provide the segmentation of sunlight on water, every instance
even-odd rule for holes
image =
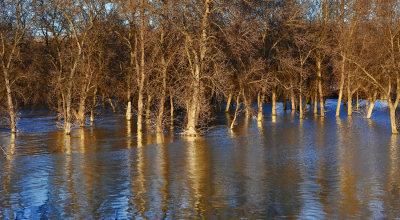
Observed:
[[[353,117],[334,118],[334,105],[327,109],[327,118],[321,118],[310,113],[301,121],[295,113],[278,110],[278,116],[272,117],[267,114],[262,122],[241,116],[233,130],[229,129],[232,118],[228,113],[219,115],[213,129],[203,137],[182,137],[172,132],[166,134],[152,133],[148,128],[141,134],[136,134],[135,122],[125,121],[124,116],[107,115],[93,126],[78,128],[69,136],[49,125],[49,116],[42,113],[36,117],[34,113],[20,118],[23,132],[14,136],[0,132],[2,150],[0,156],[0,219],[38,219],[42,218],[57,219],[113,219],[116,213],[120,219],[140,219],[233,218],[266,219],[270,218],[325,219],[392,219],[400,217],[400,137],[390,134],[387,112],[384,108],[375,112],[371,121],[356,113]],[[46,128],[44,132],[37,132],[36,126]],[[28,123],[35,117],[35,125]]]

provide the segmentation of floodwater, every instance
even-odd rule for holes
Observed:
[[[308,112],[304,120],[298,121],[298,115],[282,111],[280,105],[277,117],[270,117],[270,106],[265,107],[265,121],[260,124],[252,118],[248,119],[241,118],[232,132],[225,126],[233,119],[223,113],[218,115],[214,126],[203,137],[193,138],[181,137],[175,132],[166,132],[165,136],[147,133],[137,137],[134,125],[125,121],[123,115],[105,115],[92,126],[75,129],[71,137],[65,136],[56,123],[53,116],[45,112],[26,112],[20,115],[18,124],[20,131],[15,138],[4,130],[0,130],[0,185],[0,219],[115,219],[143,219],[231,218],[260,219],[390,219],[400,218],[400,137],[391,135],[389,117],[386,110],[378,105],[371,120],[363,119],[363,109],[350,118],[344,115],[338,119],[334,117],[335,104],[332,99],[327,101],[327,118],[321,119]]]

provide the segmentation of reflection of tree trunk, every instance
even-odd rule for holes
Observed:
[[[338,99],[336,111],[336,117],[339,117],[340,113],[341,104],[342,100],[344,84],[345,64],[345,59],[346,59],[344,55],[342,53],[342,61],[341,72],[340,87]]]
[[[377,91],[375,91],[373,96],[372,99],[368,100],[370,101],[370,103],[368,107],[367,117],[365,118],[369,119],[371,118],[373,110],[376,100],[377,95]]]

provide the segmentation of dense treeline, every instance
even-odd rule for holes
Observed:
[[[235,118],[240,105],[244,105],[246,117],[255,114],[260,122],[263,118],[262,105],[267,101],[272,102],[272,114],[276,115],[276,101],[282,101],[302,118],[308,105],[312,103],[314,113],[324,117],[324,103],[327,96],[338,96],[337,117],[343,100],[347,104],[347,114],[351,116],[355,99],[366,99],[368,107],[367,119],[371,117],[375,101],[379,98],[387,100],[390,114],[392,133],[398,133],[395,114],[400,98],[400,2],[396,0],[379,1],[375,0],[310,0],[306,1],[288,0],[114,0],[5,0],[0,3],[0,62],[3,79],[0,89],[0,103],[3,115],[7,115],[12,133],[16,132],[16,111],[26,105],[45,105],[58,113],[58,119],[63,121],[65,133],[70,134],[73,122],[83,127],[87,118],[93,123],[96,107],[106,104],[114,109],[117,104],[125,111],[127,120],[136,119],[138,132],[142,132],[142,124],[152,121],[157,132],[162,132],[165,126],[173,126],[175,110],[185,115],[184,126],[186,135],[196,135],[210,118],[213,106],[226,101],[228,112],[232,102],[236,103]],[[258,111],[252,105],[256,100],[258,104]]]

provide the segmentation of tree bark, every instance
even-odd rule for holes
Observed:
[[[227,104],[225,110],[225,112],[229,112],[230,107],[231,103],[232,96],[232,92],[230,92],[228,97]]]
[[[370,98],[370,103],[368,107],[367,117],[365,118],[369,119],[371,118],[373,110],[376,100],[377,95],[377,91],[375,91],[373,96],[372,101]]]
[[[391,102],[391,101],[389,97],[388,105],[389,109],[390,117],[391,126],[392,134],[397,134],[399,133],[397,129],[396,118],[396,116],[395,111],[397,106]]]
[[[264,92],[264,88],[262,92],[259,92],[258,97],[258,108],[257,121],[262,121],[263,119],[263,105],[265,97]]]
[[[4,76],[6,89],[7,95],[7,102],[8,110],[10,118],[10,123],[11,133],[15,134],[16,132],[16,116],[13,102],[12,98],[11,87],[8,74],[8,69],[4,67],[3,66],[3,70]]]
[[[325,105],[323,92],[322,87],[322,74],[321,65],[321,61],[318,60],[317,62],[317,66],[318,84],[318,90],[320,106],[320,113],[321,117],[325,117]]]
[[[238,110],[240,106],[239,99],[240,101],[239,97],[240,99],[240,94],[238,94],[236,98],[236,107],[234,115],[234,117],[230,126],[231,131],[233,129],[236,122]]]
[[[291,86],[290,90],[291,102],[291,110],[293,113],[296,109],[295,101],[295,97],[294,93],[293,84],[292,80],[290,80],[290,84]]]
[[[338,100],[337,104],[336,113],[336,117],[339,117],[340,113],[341,104],[342,100],[344,84],[344,79],[345,75],[344,70],[345,72],[345,57],[342,53],[342,59],[341,74],[340,87]]]
[[[276,116],[276,86],[273,86],[272,91],[272,116]]]

